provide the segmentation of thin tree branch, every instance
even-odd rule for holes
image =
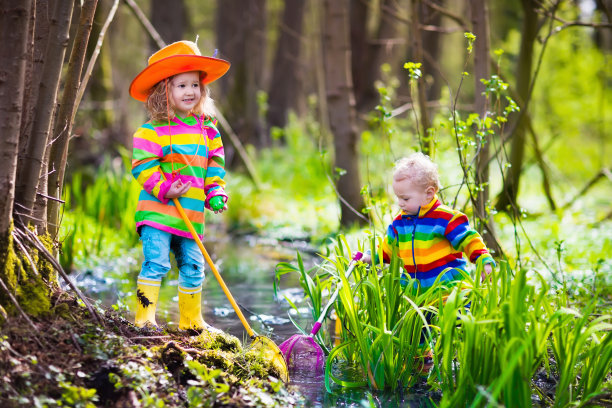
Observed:
[[[14,228],[12,233],[14,242],[16,242],[20,249],[21,249],[21,253],[25,256],[29,263],[36,276],[40,276],[35,264],[25,247],[19,238],[20,232],[18,229]]]
[[[573,205],[576,200],[587,193],[600,179],[605,177],[612,182],[612,174],[610,170],[606,168],[602,168],[595,176],[588,181],[585,185],[575,196],[561,207],[565,209]]]
[[[106,31],[114,18],[117,8],[118,10],[119,0],[114,0],[113,5],[100,31],[96,45],[95,49],[91,57],[80,85],[77,95],[75,105],[77,107],[79,106],[87,85],[101,49],[104,39]],[[73,120],[76,113],[76,108],[73,114]]]
[[[131,9],[135,16],[141,24],[145,29],[145,30],[157,45],[161,49],[166,45],[162,38],[150,22],[144,13],[139,7],[133,0],[124,0],[126,5]]]
[[[24,311],[19,304],[17,300],[10,291],[4,281],[0,277],[0,285],[7,294],[9,298],[25,320],[31,326],[34,331],[34,337],[33,337],[40,347],[44,348],[36,334],[39,330],[28,316]]]
[[[72,288],[77,295],[84,303],[91,315],[97,320],[100,325],[104,326],[103,320],[96,310],[92,306],[75,284],[70,279],[57,260],[45,247],[40,241],[38,237],[33,232],[26,228],[23,228],[22,232],[24,237],[41,253],[43,257],[49,261],[62,277],[67,284]]]

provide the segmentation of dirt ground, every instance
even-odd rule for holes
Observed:
[[[224,334],[204,333],[192,336],[176,331],[139,329],[112,310],[97,310],[104,320],[102,326],[93,318],[80,299],[67,292],[58,292],[53,295],[51,312],[43,318],[34,319],[35,330],[22,316],[11,316],[0,328],[0,407],[37,406],[112,407],[172,407],[176,406],[289,407],[301,405],[299,395],[289,391],[279,380],[273,368],[257,353],[244,349],[236,337]]]

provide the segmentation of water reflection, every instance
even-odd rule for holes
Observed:
[[[312,328],[312,317],[303,297],[297,274],[284,276],[281,283],[279,300],[274,298],[273,287],[274,269],[281,261],[294,262],[298,248],[308,269],[318,258],[312,255],[313,251],[302,241],[295,243],[273,239],[264,242],[253,237],[245,237],[240,239],[216,238],[205,244],[224,280],[255,332],[268,336],[278,345],[298,332],[287,315],[304,327]],[[129,319],[133,319],[135,282],[141,265],[141,248],[134,248],[122,257],[111,260],[101,260],[89,259],[79,266],[79,272],[72,275],[80,288],[92,298],[100,301],[106,306],[117,304],[129,310]],[[293,372],[289,386],[303,395],[306,407],[392,407],[407,408],[430,407],[426,394],[419,395],[402,393],[372,395],[366,388],[350,390],[332,388],[332,393],[326,392],[323,374],[315,374],[307,369]],[[207,273],[203,290],[203,312],[206,322],[245,341],[247,337],[245,330],[215,278],[206,266]],[[174,325],[178,323],[178,274],[175,268],[166,277],[161,286],[157,319],[158,323]],[[344,376],[349,372],[345,366],[335,369]],[[287,299],[299,307],[297,312],[291,308]]]

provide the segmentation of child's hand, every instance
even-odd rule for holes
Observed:
[[[181,180],[177,178],[171,185],[170,189],[165,193],[165,198],[171,199],[180,197],[186,193],[190,189],[191,185],[191,180],[183,184]]]
[[[359,262],[362,262],[368,264],[371,262],[371,255],[368,250],[368,252],[363,253],[363,255]],[[353,258],[355,257],[355,253],[353,253]]]
[[[224,202],[224,200],[222,196],[215,196],[210,199],[209,204],[211,208],[214,212],[216,214],[222,213],[223,211],[227,210],[227,206]]]
[[[492,272],[492,265],[488,263],[483,266],[483,270],[481,274],[481,280],[483,283]]]

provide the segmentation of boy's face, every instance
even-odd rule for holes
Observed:
[[[420,207],[425,206],[431,202],[435,194],[435,190],[432,186],[424,188],[413,181],[409,178],[398,179],[394,178],[392,184],[394,192],[397,198],[400,209],[411,215],[417,215]]]
[[[195,71],[193,72],[182,73],[173,77],[171,81],[170,94],[171,102],[176,114],[182,117],[186,117],[193,108],[199,103],[201,96],[201,87],[200,83],[199,72]]]

